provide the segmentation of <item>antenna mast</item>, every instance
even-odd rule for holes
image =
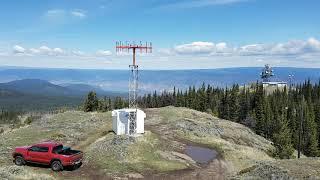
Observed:
[[[152,43],[148,43],[147,41],[144,45],[140,40],[140,44],[136,44],[135,42],[131,43],[126,42],[124,43],[120,41],[118,42],[116,42],[116,51],[117,53],[121,52],[125,52],[129,53],[132,50],[133,55],[132,60],[133,60],[131,65],[129,65],[130,74],[129,83],[129,108],[137,108],[138,84],[138,73],[139,71],[138,66],[136,63],[136,53],[140,52],[141,53],[152,53]]]
[[[274,76],[273,70],[270,66],[269,64],[266,64],[264,68],[263,68],[261,73],[260,75],[263,80],[263,82],[270,82],[270,78]]]

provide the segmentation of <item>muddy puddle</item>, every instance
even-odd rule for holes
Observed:
[[[190,145],[186,146],[185,153],[195,161],[200,164],[207,164],[213,160],[213,159],[217,158],[218,153],[215,151],[211,149],[197,146],[193,146]]]

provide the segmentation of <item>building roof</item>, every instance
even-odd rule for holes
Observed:
[[[123,111],[128,112],[141,111],[143,111],[141,109],[137,109],[131,108],[132,109],[128,108],[123,108],[125,109],[117,109],[112,111],[116,112]]]
[[[282,82],[284,81],[280,82],[272,81],[274,82],[263,82],[263,84],[275,84],[273,85],[280,84],[287,84],[287,82]]]

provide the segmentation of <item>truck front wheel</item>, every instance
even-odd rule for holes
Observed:
[[[21,166],[25,164],[25,161],[23,157],[19,155],[15,157],[14,161],[17,166]]]
[[[51,167],[53,171],[59,171],[63,170],[63,167],[60,161],[55,160],[55,162],[54,160],[51,164]]]

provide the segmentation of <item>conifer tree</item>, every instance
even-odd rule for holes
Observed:
[[[233,85],[232,89],[231,90],[229,103],[230,109],[230,115],[229,120],[236,122],[239,122],[240,105],[239,102],[239,86],[237,85]]]
[[[190,86],[185,90],[181,90],[174,88],[173,92],[169,92],[165,91],[157,94],[156,90],[153,94],[147,94],[139,98],[139,104],[143,107],[160,107],[172,105],[186,107],[214,114],[221,118],[234,121],[239,122],[253,129],[256,133],[274,141],[277,151],[276,153],[279,158],[290,158],[292,147],[299,148],[299,139],[300,119],[303,119],[302,146],[302,152],[308,156],[319,156],[320,138],[320,83],[313,85],[309,80],[295,86],[296,87],[285,88],[266,94],[261,83],[252,84],[248,87],[240,87],[236,84],[231,88],[215,88],[209,85],[202,84],[200,87]],[[119,107],[123,107],[126,101],[115,97],[113,104],[114,108]],[[300,118],[300,106],[301,102],[299,97],[306,96],[303,108],[304,117]]]
[[[98,110],[99,103],[98,100],[96,93],[94,91],[90,91],[92,92],[89,92],[85,101],[84,106],[84,110],[85,112],[89,112]]]
[[[309,105],[307,105],[307,107],[305,109],[305,117],[303,133],[303,141],[304,146],[303,151],[305,155],[314,157],[319,155],[318,146],[317,127],[315,123],[314,118],[313,107]]]
[[[277,123],[276,125],[278,130],[273,134],[273,140],[275,148],[276,148],[274,154],[277,157],[283,159],[290,159],[294,151],[294,149],[291,142],[291,137],[292,137],[289,127],[288,129],[288,124],[285,118],[284,118],[282,114],[276,121]]]
[[[239,119],[240,123],[244,123],[242,122],[247,118],[248,112],[249,109],[247,100],[246,95],[246,87],[242,87],[244,88],[240,91],[239,98],[239,103],[240,107],[239,114]]]
[[[223,97],[220,104],[219,109],[219,117],[223,119],[230,119],[230,109],[229,102],[230,104],[229,97],[229,91],[230,90],[226,89]]]
[[[315,122],[317,127],[318,139],[318,150],[320,147],[320,102],[319,99],[315,106]]]
[[[208,107],[207,101],[207,97],[206,88],[205,84],[203,83],[201,87],[197,92],[197,98],[195,99],[196,107],[197,107],[196,109],[200,111],[206,111]]]
[[[265,118],[264,117],[264,94],[262,84],[258,84],[257,82],[254,98],[254,107],[253,107],[255,111],[256,130],[257,134],[262,135],[264,133],[263,130],[263,123]]]

